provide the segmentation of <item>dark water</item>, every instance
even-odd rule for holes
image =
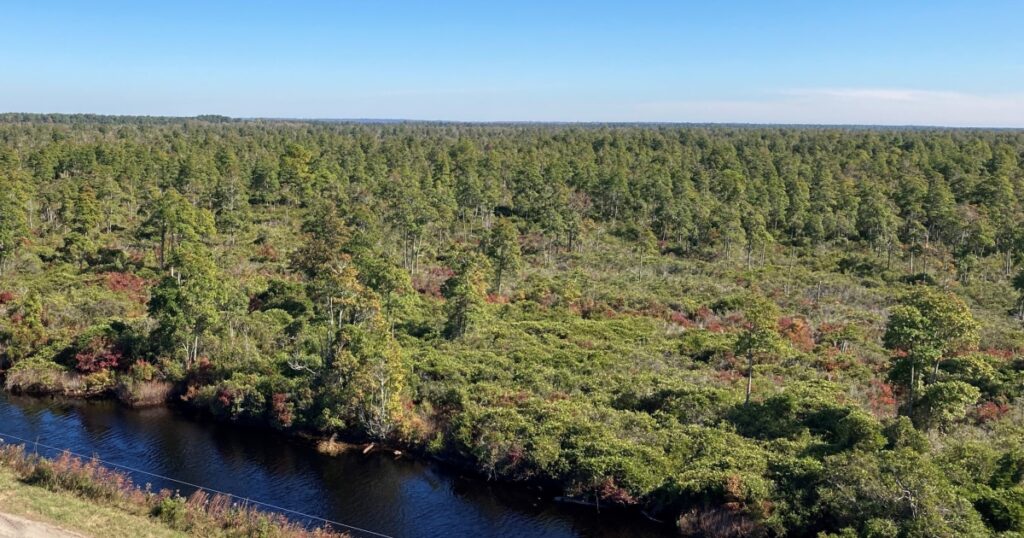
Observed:
[[[486,536],[511,537],[584,537],[665,536],[665,530],[642,519],[608,511],[552,503],[523,488],[493,484],[430,464],[393,458],[389,455],[352,453],[334,457],[323,456],[302,442],[266,432],[190,419],[167,409],[127,410],[111,402],[73,402],[0,395],[0,437],[16,436],[150,472],[397,537]],[[146,476],[134,475],[134,482],[190,493],[190,488]],[[38,447],[39,453],[49,456],[54,452]]]

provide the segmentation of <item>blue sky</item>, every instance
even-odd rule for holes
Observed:
[[[458,2],[314,1],[14,2],[0,1],[0,111],[173,115],[218,114],[247,117],[392,118],[485,121],[642,121],[903,124],[1024,127],[1024,1],[722,1]]]

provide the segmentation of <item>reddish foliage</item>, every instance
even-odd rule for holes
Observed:
[[[1004,402],[997,402],[989,401],[981,404],[974,410],[973,415],[977,422],[982,423],[990,422],[1000,418],[1010,410],[1010,405]]]
[[[691,328],[696,326],[696,323],[689,318],[684,313],[676,311],[672,311],[669,315],[669,320],[670,322],[685,328]]]
[[[778,326],[779,332],[782,336],[790,341],[796,349],[805,352],[809,352],[814,349],[815,343],[810,325],[807,321],[802,318],[784,317],[779,320]]]
[[[526,458],[525,449],[517,444],[509,448],[506,456],[507,462],[510,467],[514,467],[521,463]]]
[[[1014,350],[993,348],[988,348],[983,350],[985,354],[1005,360],[1010,360],[1014,358],[1015,354]]]
[[[530,399],[531,394],[526,391],[521,390],[516,392],[502,394],[497,400],[498,405],[504,407],[518,407]]]
[[[543,306],[549,308],[557,304],[560,298],[557,294],[554,293],[549,290],[545,290],[541,295],[541,296],[537,298],[537,302]]]
[[[223,387],[218,390],[216,398],[217,402],[224,408],[226,409],[230,408],[235,399],[236,396],[233,391],[225,387]]]
[[[442,298],[441,289],[444,283],[454,275],[454,271],[447,267],[433,267],[421,274],[414,276],[413,281],[413,286],[416,291],[422,294],[437,298]]]
[[[546,400],[550,402],[557,401],[567,400],[570,396],[565,392],[556,390],[547,395]]]
[[[87,345],[76,353],[75,357],[77,370],[84,373],[93,373],[108,369],[117,367],[123,357],[123,351],[119,349],[115,343],[104,337],[96,337],[89,341]]]
[[[701,321],[706,321],[715,317],[716,317],[712,310],[708,307],[703,305],[697,310],[696,315],[697,319]]]
[[[694,315],[694,320],[698,326],[711,332],[718,333],[725,332],[725,326],[720,319],[711,309],[706,306],[701,306]]]
[[[734,382],[744,377],[745,376],[735,369],[727,369],[725,370],[720,370],[716,371],[715,376],[720,380],[724,382],[729,383]]]
[[[292,407],[288,405],[287,394],[281,393],[275,393],[272,397],[272,411],[276,422],[283,427],[289,427],[292,425],[294,417],[293,416]]]
[[[725,321],[729,324],[733,326],[747,326],[748,324],[743,314],[738,312],[734,312],[725,317]]]
[[[492,293],[487,295],[486,300],[488,303],[495,304],[508,304],[510,301],[509,297],[505,295],[496,294]]]
[[[876,416],[890,416],[894,413],[897,403],[895,393],[892,385],[878,380],[872,380],[870,387],[870,399],[869,403],[872,411]]]
[[[724,325],[717,321],[712,321],[706,324],[705,329],[710,332],[717,333],[722,333],[726,330]]]
[[[145,279],[131,273],[121,272],[109,272],[104,275],[106,279],[107,286],[111,291],[120,292],[128,291],[126,292],[139,293],[145,289]]]
[[[104,274],[106,286],[110,291],[121,293],[125,293],[129,295],[138,302],[145,302],[145,298],[147,283],[145,279],[135,274],[123,272],[109,272]]]
[[[822,369],[830,373],[839,370],[844,370],[850,368],[853,364],[848,360],[842,360],[842,353],[838,347],[829,347],[824,350],[818,361]]]
[[[644,316],[664,319],[674,313],[674,312],[665,305],[660,302],[651,300],[639,310],[639,314]]]
[[[818,331],[819,341],[826,341],[827,337],[842,331],[844,329],[844,325],[825,321],[819,324]]]
[[[13,302],[15,296],[12,291],[5,290],[5,291],[0,292],[0,305],[7,304]]]
[[[192,368],[188,373],[190,382],[196,383],[201,386],[211,384],[216,382],[217,377],[214,371],[212,364],[207,356],[199,356]]]
[[[742,478],[736,474],[732,474],[727,477],[724,486],[724,492],[727,498],[732,501],[737,502],[741,501],[744,497]]]
[[[614,317],[615,313],[606,303],[589,298],[584,298],[570,305],[570,309],[586,319],[593,319],[599,317],[604,317],[609,318]]]
[[[636,504],[637,500],[626,490],[616,484],[615,478],[607,477],[598,485],[598,495],[604,501],[622,505],[629,505]]]
[[[256,257],[259,260],[274,262],[279,261],[280,257],[279,253],[270,243],[263,243],[257,248]]]

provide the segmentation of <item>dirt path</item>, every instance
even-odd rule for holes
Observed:
[[[83,535],[65,530],[55,526],[0,512],[0,538],[84,538]]]

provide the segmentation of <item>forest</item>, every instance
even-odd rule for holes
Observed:
[[[642,512],[691,537],[790,536],[847,537],[1024,536],[1024,130],[666,125],[391,123],[1,114],[0,119],[0,369],[5,390],[24,394],[118,399],[128,406],[178,405],[215,420],[249,424],[334,441],[374,443],[465,466],[489,479],[538,485],[570,499]]]

